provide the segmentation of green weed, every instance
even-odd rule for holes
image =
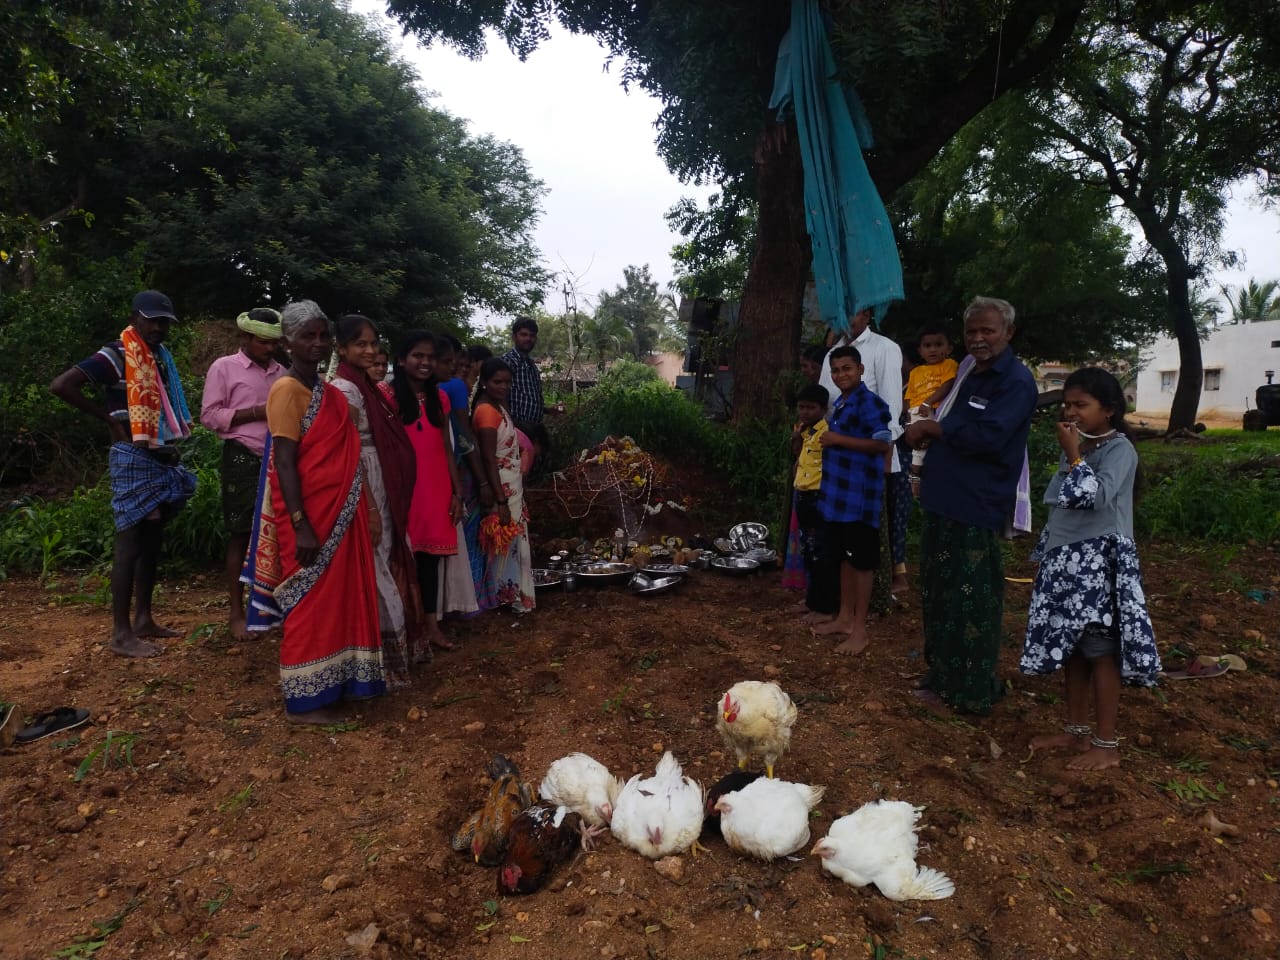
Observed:
[[[97,934],[77,937],[71,945],[55,951],[53,957],[68,960],[86,960],[91,957],[107,943],[107,939],[122,927],[125,919],[139,903],[136,898],[130,900],[115,914],[105,920],[91,922]]]
[[[249,784],[240,791],[232,795],[226,800],[219,804],[218,811],[232,817],[238,817],[253,801],[253,785]]]
[[[82,782],[88,774],[97,760],[102,757],[104,771],[113,767],[134,767],[133,756],[137,735],[131,732],[108,730],[103,742],[93,749],[82,761],[72,776],[74,782]]]
[[[1173,794],[1181,801],[1195,804],[1220,801],[1225,790],[1225,783],[1219,782],[1212,788],[1196,777],[1189,776],[1183,779],[1172,778],[1168,781],[1158,784],[1162,789]]]
[[[1207,761],[1193,755],[1187,755],[1175,763],[1175,767],[1181,770],[1191,773],[1203,773],[1208,769],[1209,765]]]
[[[627,693],[629,693],[631,686],[627,685],[611,697],[607,698],[604,702],[602,708],[602,712],[608,714],[616,713],[620,708],[623,701]]]
[[[339,723],[324,725],[318,728],[325,733],[332,735],[356,731],[361,728],[361,724],[357,721],[345,721]]]

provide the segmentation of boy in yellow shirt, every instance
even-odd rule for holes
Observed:
[[[826,388],[818,384],[808,384],[799,391],[796,403],[797,425],[792,435],[793,450],[798,453],[794,475],[795,505],[801,538],[801,549],[807,580],[805,605],[815,619],[826,619],[837,614],[839,607],[839,566],[825,561],[822,517],[818,509],[818,497],[821,484],[823,451],[821,438],[828,428],[825,413],[828,407],[829,394]]]
[[[952,346],[944,326],[938,323],[930,323],[921,328],[917,336],[917,350],[923,362],[911,370],[905,390],[906,407],[910,423],[932,418],[935,409],[949,393],[956,377],[958,363],[951,358]],[[913,495],[919,497],[921,471],[926,451],[922,449],[912,450],[912,460],[910,468],[910,482]]]

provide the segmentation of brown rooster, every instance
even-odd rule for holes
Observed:
[[[550,801],[542,801],[521,812],[511,824],[506,852],[498,875],[497,887],[500,894],[527,894],[535,892],[544,884],[556,866],[568,858],[580,843],[583,849],[592,849],[594,838],[608,828],[587,826],[580,815]]]
[[[511,825],[519,813],[533,802],[533,792],[530,785],[521,781],[517,766],[504,756],[496,755],[486,769],[493,781],[483,807],[471,815],[452,837],[451,844],[453,849],[459,851],[470,849],[475,861],[486,866],[494,866],[501,863]]]

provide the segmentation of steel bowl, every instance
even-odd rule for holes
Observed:
[[[724,573],[741,576],[745,576],[758,570],[761,566],[757,561],[744,556],[717,557],[711,561],[711,568]]]
[[[771,548],[759,547],[755,547],[744,552],[742,555],[749,559],[754,560],[762,566],[766,566],[775,565],[777,560],[777,551]]]
[[[730,539],[726,538],[718,538],[713,541],[714,548],[722,555],[728,555],[734,553],[738,549]]]
[[[628,584],[631,591],[639,596],[650,596],[662,593],[668,592],[681,582],[682,578],[678,576],[672,576],[650,577],[643,573],[637,573],[630,580]]]
[[[684,576],[689,573],[690,567],[685,565],[672,563],[650,563],[642,568],[643,573],[655,577],[678,576]]]
[[[560,587],[563,583],[563,574],[558,570],[543,568],[535,568],[531,571],[533,577],[534,585],[536,590],[550,589]]]
[[[729,534],[730,539],[739,543],[746,549],[761,546],[768,542],[769,532],[767,526],[758,522],[744,522],[736,525],[730,529]]]
[[[581,582],[593,584],[609,584],[626,582],[636,573],[635,568],[629,564],[620,562],[593,562],[582,564],[577,571]]]

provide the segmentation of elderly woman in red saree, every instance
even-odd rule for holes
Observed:
[[[314,302],[302,301],[285,306],[281,322],[292,359],[292,369],[272,386],[266,406],[271,445],[260,511],[249,550],[254,566],[251,630],[284,623],[280,652],[281,681],[288,719],[296,722],[326,724],[344,719],[335,706],[344,700],[366,699],[385,692],[371,527],[369,501],[360,464],[361,445],[343,394],[320,378],[319,368],[331,351],[329,321]]]

